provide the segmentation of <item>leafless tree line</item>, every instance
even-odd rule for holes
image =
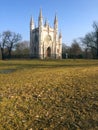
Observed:
[[[82,38],[78,38],[78,40],[73,40],[72,44],[70,45],[72,46],[66,46],[68,45],[63,43],[62,50],[62,57],[65,58],[94,58],[98,59],[98,24],[97,22],[93,22],[93,31],[88,33]],[[0,34],[0,52],[1,50],[0,55],[2,60],[7,59],[5,58],[9,59],[13,57],[14,56],[19,57],[23,57],[23,55],[27,55],[29,58],[29,41],[22,41],[22,36],[18,33],[13,32],[9,31],[4,31],[4,32]]]

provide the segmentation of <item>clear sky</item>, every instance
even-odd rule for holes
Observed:
[[[77,38],[79,37],[83,37],[84,35],[92,30],[92,25],[93,21],[98,21],[98,0],[0,0],[0,32],[7,31],[5,30],[10,30],[14,32],[22,34],[23,40],[29,40],[29,29],[30,17],[33,16],[34,21],[36,24],[37,26],[38,22],[38,17],[40,8],[42,8],[43,16],[45,20],[46,18],[52,27],[53,25],[55,13],[57,14],[58,18],[59,26],[59,30],[61,30],[63,38],[63,42],[69,45],[71,44],[72,40]]]

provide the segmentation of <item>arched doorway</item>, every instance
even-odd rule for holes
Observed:
[[[51,57],[51,48],[49,46],[47,49],[47,57]]]

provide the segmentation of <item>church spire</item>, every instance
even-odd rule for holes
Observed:
[[[40,21],[43,17],[42,14],[42,9],[40,9],[39,18]]]
[[[42,9],[40,9],[39,17],[39,21],[38,22],[39,26],[42,26],[43,24],[43,18],[42,13]]]
[[[34,30],[34,21],[31,15],[30,26],[31,31],[33,28]]]
[[[54,24],[54,28],[57,32],[58,28],[58,22],[57,15],[55,15]]]
[[[54,24],[57,24],[58,22],[57,15],[55,14]]]

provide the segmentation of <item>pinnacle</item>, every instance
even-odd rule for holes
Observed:
[[[39,17],[42,18],[42,9],[40,9],[40,12]]]
[[[57,15],[55,14],[54,24],[58,22]]]
[[[32,17],[31,15],[31,17],[30,24],[34,23],[34,21]]]

